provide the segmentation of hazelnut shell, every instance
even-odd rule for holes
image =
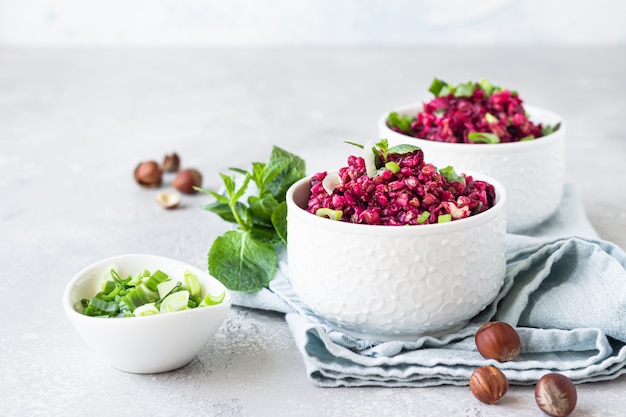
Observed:
[[[180,160],[179,156],[175,153],[171,153],[173,154],[165,155],[161,167],[164,172],[167,172],[171,173],[176,172],[179,170],[180,164]]]
[[[568,415],[575,409],[577,401],[577,391],[575,386],[569,378],[561,374],[555,373],[550,373],[541,377],[537,383],[535,389],[535,399],[540,409],[545,413],[553,417],[564,417]]]
[[[489,404],[495,404],[508,391],[509,385],[507,377],[497,367],[490,365],[477,368],[470,377],[469,384],[472,394],[481,402]]]
[[[197,192],[194,187],[202,187],[202,176],[198,170],[192,169],[186,169],[179,172],[175,178],[173,182],[173,186],[179,191],[186,194],[193,194]]]
[[[165,191],[156,193],[156,199],[159,205],[167,209],[173,209],[179,206],[181,201],[181,196],[179,192],[173,191]]]
[[[493,359],[501,362],[514,360],[519,355],[521,348],[521,342],[517,332],[510,324],[503,322],[489,322],[482,325],[478,330],[475,336],[475,342],[477,349],[482,356],[487,359]]]
[[[145,161],[138,164],[134,172],[134,177],[137,183],[143,187],[152,188],[158,187],[162,182],[162,171],[157,162],[153,161]]]

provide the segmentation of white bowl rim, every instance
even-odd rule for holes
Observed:
[[[402,115],[413,115],[425,104],[421,102],[414,102],[394,109],[387,112],[380,116],[378,124],[380,130],[384,129],[396,135],[405,137],[410,141],[416,141],[419,143],[427,143],[429,147],[434,148],[438,147],[440,151],[449,151],[455,147],[456,152],[463,148],[463,152],[474,153],[496,153],[506,151],[516,152],[548,145],[563,138],[566,127],[566,123],[561,116],[549,110],[543,108],[530,105],[524,105],[524,109],[531,115],[531,120],[533,120],[533,113],[540,113],[554,121],[552,123],[560,123],[559,129],[549,135],[543,136],[534,140],[491,144],[454,143],[434,141],[402,134],[394,131],[389,128],[386,123],[388,117],[391,112],[396,112]]]
[[[228,289],[218,280],[206,272],[185,262],[176,259],[158,255],[143,253],[129,253],[131,254],[114,255],[94,262],[88,265],[75,274],[66,285],[63,294],[63,306],[66,313],[73,318],[79,320],[98,320],[98,323],[112,323],[109,325],[131,325],[138,322],[148,322],[152,320],[169,320],[179,318],[184,314],[190,315],[203,313],[220,308],[230,308],[232,301],[232,297]],[[169,313],[138,317],[123,317],[125,318],[107,320],[107,318],[87,316],[76,310],[71,298],[72,293],[77,283],[83,279],[85,275],[96,268],[114,263],[121,260],[135,257],[143,257],[152,258],[153,260],[178,263],[198,275],[203,275],[211,281],[215,281],[218,286],[223,287],[225,294],[224,300],[219,304]]]
[[[470,170],[459,169],[455,168],[457,172],[472,176],[474,180],[486,181],[494,186],[496,193],[496,202],[493,207],[485,211],[469,217],[444,223],[402,226],[360,224],[329,219],[311,214],[294,202],[294,195],[295,191],[309,182],[312,176],[308,176],[299,180],[288,189],[286,196],[288,208],[287,222],[291,215],[308,222],[313,222],[317,227],[335,230],[339,232],[358,234],[370,234],[403,236],[408,235],[412,237],[431,235],[467,229],[487,222],[498,216],[506,208],[507,194],[505,187],[498,181],[489,176]],[[297,210],[288,211],[290,206],[300,208]]]

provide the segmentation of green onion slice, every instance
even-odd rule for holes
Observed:
[[[452,217],[451,214],[444,214],[438,216],[438,223],[444,223],[452,221]]]
[[[342,210],[335,210],[328,208],[320,208],[316,210],[315,214],[318,216],[322,217],[326,217],[332,220],[339,220],[342,218],[343,214]]]
[[[468,140],[474,143],[480,143],[493,144],[500,143],[500,138],[496,135],[492,133],[482,132],[470,132],[468,135]]]

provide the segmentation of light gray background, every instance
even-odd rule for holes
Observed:
[[[154,191],[138,188],[131,175],[137,162],[178,151],[184,166],[199,168],[209,189],[220,187],[219,173],[231,166],[247,168],[252,161],[266,161],[273,143],[305,157],[310,173],[342,164],[352,149],[343,145],[344,140],[363,142],[377,136],[376,121],[381,114],[396,105],[423,99],[434,75],[457,83],[482,77],[518,90],[529,104],[550,109],[567,119],[567,181],[577,185],[589,218],[603,238],[626,248],[625,143],[624,134],[626,53],[621,26],[615,23],[625,7],[619,2],[472,2],[472,10],[435,8],[426,2],[269,2],[148,2],[0,1],[0,97],[0,417],[93,415],[263,416],[543,416],[534,404],[532,387],[513,387],[499,406],[486,406],[473,398],[466,386],[420,389],[319,389],[307,380],[304,366],[282,315],[234,308],[213,341],[186,368],[160,375],[133,375],[117,371],[95,357],[71,327],[61,308],[61,293],[71,277],[89,263],[116,254],[143,252],[170,256],[206,268],[206,254],[212,240],[230,227],[200,206],[211,201],[207,195],[185,196],[181,209],[167,212],[154,203]],[[578,407],[571,417],[624,415],[626,378],[580,386]],[[289,23],[273,14],[301,17]],[[274,5],[269,16],[263,6]]]
[[[626,40],[626,4],[618,0],[573,1],[565,0],[439,0],[209,0],[120,0],[98,1],[64,0],[0,0],[0,44],[31,46],[103,45],[110,46],[193,46],[362,45],[592,45],[623,44]]]

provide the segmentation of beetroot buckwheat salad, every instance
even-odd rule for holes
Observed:
[[[441,142],[460,143],[491,144],[526,141],[549,135],[559,128],[559,124],[552,126],[544,126],[540,123],[536,124],[529,120],[530,115],[525,111],[522,100],[517,92],[500,87],[496,87],[484,79],[477,82],[468,82],[453,86],[435,77],[429,89],[435,97],[430,101],[423,104],[423,109],[414,116],[400,115],[396,112],[390,113],[387,120],[388,127],[398,133],[422,139]]]
[[[456,173],[451,166],[439,170],[432,164],[424,162],[424,153],[419,147],[411,145],[399,145],[389,148],[387,140],[383,139],[374,146],[361,146],[364,151],[363,157],[353,156],[348,157],[347,165],[332,173],[320,172],[311,177],[311,195],[308,202],[307,211],[318,216],[351,223],[394,226],[419,225],[448,222],[464,218],[486,211],[495,204],[495,187],[486,181],[473,180],[472,176]]]

